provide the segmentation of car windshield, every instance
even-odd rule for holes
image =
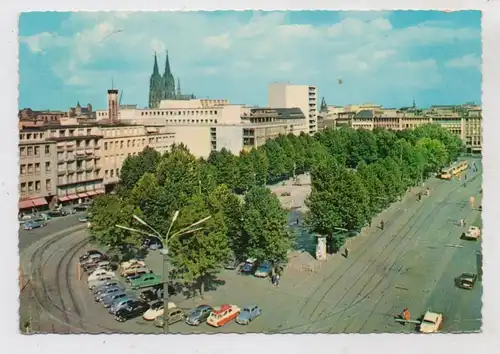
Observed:
[[[432,321],[427,319],[425,319],[424,318],[423,323],[428,324],[434,325],[436,323]]]
[[[159,308],[163,307],[163,303],[161,302],[157,302],[155,303],[150,307],[154,310],[161,309]]]
[[[250,308],[245,308],[240,312],[244,313],[242,312],[249,313],[251,312]]]

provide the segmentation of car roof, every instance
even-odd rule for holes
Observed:
[[[248,305],[244,306],[244,309],[251,309],[255,307],[259,307],[258,306],[254,304],[252,305]]]

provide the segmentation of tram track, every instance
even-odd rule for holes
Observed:
[[[33,286],[34,297],[39,307],[53,319],[60,324],[67,327],[69,333],[78,332],[84,332],[90,328],[108,332],[117,332],[117,329],[110,328],[84,320],[73,290],[70,279],[69,270],[73,260],[78,252],[86,246],[90,241],[86,238],[71,246],[68,250],[58,261],[55,272],[55,289],[60,301],[55,301],[45,279],[47,265],[53,254],[44,260],[44,256],[52,246],[63,239],[72,235],[74,231],[60,235],[51,239],[38,247],[30,257],[31,271],[31,279]],[[62,292],[63,284],[68,291],[69,297],[69,302],[65,301]],[[70,311],[72,306],[74,314]],[[76,321],[77,325],[71,323]]]
[[[386,272],[370,291],[357,300],[355,300],[345,308],[338,311],[330,312],[325,316],[321,315],[326,311],[324,310],[316,319],[312,320],[319,306],[325,303],[324,299],[330,292],[333,287],[339,283],[345,273],[355,266],[357,260],[358,260],[376,245],[381,239],[380,237],[391,230],[386,229],[372,242],[365,244],[364,250],[360,253],[357,253],[354,262],[350,264],[347,268],[336,268],[328,277],[324,279],[323,284],[327,282],[335,276],[342,272],[338,279],[331,285],[319,300],[314,308],[310,313],[307,323],[292,326],[285,328],[282,327],[269,333],[274,333],[296,329],[304,327],[310,328],[311,325],[345,312],[363,301],[373,293],[384,280],[387,280],[386,276],[391,272],[394,265],[406,252],[399,255],[391,265]],[[379,255],[386,251],[389,246],[394,243],[394,238],[390,238],[385,246],[377,254],[370,263],[360,274],[350,287],[345,292],[341,299],[336,302],[336,304],[340,303],[350,291],[351,289],[355,287],[364,274],[366,270],[370,268],[378,259]],[[395,234],[399,234],[404,229],[411,223],[410,229],[417,225],[423,215],[419,213],[426,204],[423,203],[413,214],[398,230]],[[446,203],[450,196],[459,189],[464,187],[461,183],[449,192],[445,194],[441,201],[438,203],[438,207]],[[299,310],[299,314],[303,313],[308,304],[313,300],[314,295],[318,293],[321,289],[321,284],[309,297]],[[408,231],[404,237],[400,237],[394,248],[398,248],[407,238]],[[355,299],[358,297],[370,282],[367,282],[354,298]],[[477,179],[481,174],[479,173],[469,180],[470,183]],[[431,216],[436,214],[431,212],[424,219],[424,221]],[[399,274],[400,268],[395,274]],[[407,244],[410,244],[412,237]],[[394,285],[390,284],[388,288]],[[430,227],[430,223],[426,224]],[[393,278],[397,279],[397,275]]]

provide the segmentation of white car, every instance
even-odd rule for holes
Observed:
[[[479,227],[475,226],[471,226],[465,235],[465,238],[470,239],[479,239],[481,235],[481,231]]]
[[[90,274],[87,280],[89,282],[93,281],[105,276],[116,277],[116,274],[113,272],[98,268],[99,269],[95,270],[92,274]]]
[[[88,282],[88,287],[89,289],[93,289],[111,280],[115,279],[115,277],[112,277],[108,275],[104,276],[103,276],[96,279]]]
[[[433,333],[438,332],[443,322],[443,315],[438,313],[434,313],[429,311],[427,311],[424,316],[422,321],[420,325],[420,332],[423,333]]]
[[[125,270],[129,268],[134,265],[138,264],[138,265],[143,267],[146,265],[144,261],[142,261],[135,259],[131,259],[131,260],[124,262],[123,261],[120,265],[120,268],[123,270]]]
[[[144,313],[143,316],[144,319],[150,321],[154,320],[158,317],[163,315],[164,313],[164,308],[163,301],[158,301],[154,303],[153,303],[149,309],[149,310]],[[168,309],[172,309],[177,307],[174,303],[170,302],[168,304]]]

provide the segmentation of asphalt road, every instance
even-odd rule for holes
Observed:
[[[24,230],[20,224],[19,237],[19,250],[22,251],[23,250],[37,240],[45,237],[58,231],[64,230],[73,226],[79,223],[77,219],[86,213],[84,212],[77,212],[76,214],[62,217],[54,218],[48,221],[46,226],[44,227],[31,230]]]
[[[458,181],[429,180],[431,195],[418,202],[413,195],[394,205],[375,219],[370,230],[352,240],[350,256],[346,259],[339,255],[331,257],[317,273],[300,273],[287,268],[279,288],[273,287],[267,279],[239,276],[233,271],[224,271],[219,275],[220,285],[208,290],[204,299],[184,299],[177,297],[173,299],[181,308],[191,308],[203,302],[214,306],[229,302],[241,306],[256,303],[263,309],[261,317],[247,326],[240,326],[233,322],[220,329],[215,329],[204,324],[198,327],[190,327],[183,323],[173,324],[170,329],[175,333],[237,332],[294,333],[344,333],[415,332],[414,325],[401,326],[391,316],[408,306],[414,320],[428,310],[443,313],[445,319],[443,331],[476,331],[480,329],[482,285],[480,281],[472,291],[455,288],[454,278],[463,272],[477,272],[476,252],[480,250],[480,242],[459,240],[462,230],[456,223],[464,216],[469,224],[480,226],[480,212],[469,205],[470,196],[476,196],[476,208],[480,203],[481,177],[471,181],[473,174],[467,170],[470,179],[466,188]],[[40,246],[32,241],[25,253],[32,254],[38,250],[38,255],[24,258],[41,271],[35,286],[39,288],[38,297],[44,309],[38,308],[39,327],[41,331],[102,333],[107,332],[158,333],[162,331],[140,318],[117,324],[102,306],[94,302],[86,286],[85,277],[79,281],[76,266],[76,257],[84,251],[86,231],[82,231],[46,246]],[[147,259],[148,265],[161,275],[161,257],[154,251]],[[385,230],[380,230],[375,225],[382,219],[386,221]],[[65,223],[55,227],[59,230],[70,225]]]

